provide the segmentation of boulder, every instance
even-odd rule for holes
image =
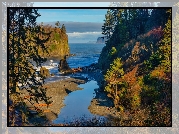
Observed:
[[[50,73],[49,70],[44,67],[41,67],[40,70],[40,74],[44,77],[50,77]]]
[[[58,67],[59,69],[58,68],[59,72],[62,72],[66,74],[67,73],[72,73],[73,72],[71,68],[69,66],[66,60],[66,55],[64,58],[60,60]]]

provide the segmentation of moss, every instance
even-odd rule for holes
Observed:
[[[55,50],[56,48],[57,50],[57,46],[54,44],[53,43],[50,47],[50,50],[51,52]]]
[[[58,41],[62,40],[61,39],[61,38],[60,34],[55,32],[54,35],[54,39]]]

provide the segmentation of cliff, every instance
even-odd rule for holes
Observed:
[[[49,54],[45,53],[44,55],[42,52],[42,50],[39,50],[40,55],[47,58],[50,57],[64,57],[65,55],[69,55],[70,51],[68,43],[68,34],[67,36],[66,31],[64,31],[60,28],[54,27],[47,25],[45,26],[43,26],[44,31],[48,33],[51,32],[49,40],[45,44],[46,48],[47,46],[47,52],[48,50]]]
[[[106,40],[106,38],[104,37],[98,37],[96,43],[100,44],[104,44]]]

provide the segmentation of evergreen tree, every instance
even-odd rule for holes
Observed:
[[[60,22],[58,20],[55,24],[55,26],[60,27]]]
[[[46,53],[46,49],[44,44],[49,38],[49,33],[45,33],[42,28],[36,24],[36,18],[40,16],[37,9],[10,8],[8,11],[9,23],[8,21],[9,27],[9,43],[8,41],[9,50],[8,54],[9,66],[8,71],[9,69],[9,76],[8,80],[9,82],[8,87],[9,93],[9,97],[12,102],[11,106],[12,104],[13,110],[9,113],[13,114],[10,116],[9,114],[10,119],[9,120],[9,125],[12,126],[17,125],[16,123],[17,119],[15,116],[17,112],[21,118],[22,123],[26,122],[26,118],[28,117],[28,112],[26,105],[24,101],[25,101],[21,94],[21,89],[26,89],[29,94],[34,96],[36,97],[32,98],[30,98],[38,103],[40,99],[41,100],[48,104],[50,103],[49,99],[51,99],[46,96],[46,89],[43,89],[42,86],[44,79],[41,75],[37,75],[34,66],[38,66],[37,67],[41,66],[41,63],[45,61],[45,59],[39,56],[38,49],[41,48]],[[42,35],[46,35],[46,39],[40,39],[41,34]],[[37,76],[40,77],[41,80],[37,80]],[[31,62],[35,62],[35,65]]]
[[[63,33],[66,33],[66,28],[64,24],[63,24],[61,29]]]
[[[102,27],[102,34],[104,34],[107,39],[109,39],[113,33],[114,29],[114,17],[111,12],[110,9],[108,9],[107,14],[105,16],[105,20],[103,21],[105,21],[103,26]]]
[[[110,68],[109,68],[104,76],[104,79],[106,82],[105,92],[106,90],[113,99],[115,104],[117,105],[119,101],[118,90],[121,90],[119,89],[118,89],[118,85],[122,85],[123,84],[122,81],[121,77],[122,78],[124,74],[124,72],[122,66],[123,65],[120,58],[116,58],[112,63],[111,65],[110,63]]]

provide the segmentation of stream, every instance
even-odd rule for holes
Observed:
[[[95,95],[94,89],[98,88],[97,82],[93,80],[90,81],[84,84],[80,84],[79,87],[84,89],[80,90],[79,90],[71,92],[65,99],[64,102],[65,105],[61,110],[60,114],[59,114],[57,119],[52,122],[56,124],[59,123],[64,123],[64,121],[69,123],[70,122],[71,122],[78,118],[78,119],[82,117],[86,118],[90,118],[96,116],[94,117],[99,117],[101,116],[94,115],[89,112],[88,107],[89,106],[92,99],[93,97],[94,99]]]
[[[46,82],[55,82],[55,81],[64,79],[72,77],[82,77],[86,78],[87,77],[89,81],[83,84],[79,84],[78,87],[82,88],[82,90],[77,90],[70,93],[65,97],[64,102],[65,105],[60,111],[57,118],[52,122],[55,124],[64,123],[64,121],[67,123],[74,121],[75,119],[97,117],[104,118],[104,117],[92,114],[88,109],[90,105],[91,101],[95,96],[96,95],[94,90],[98,88],[99,87],[97,83],[92,77],[87,74],[77,74],[65,76],[61,75],[58,71],[58,69],[56,65],[59,63],[59,59],[53,59],[53,63],[55,66],[50,68],[49,63],[50,65],[50,60],[47,61],[44,65],[50,72],[54,74],[54,76],[47,79],[46,78]],[[75,54],[76,55],[68,58],[67,57],[67,61],[70,67],[73,68],[82,67],[87,66],[93,63],[97,63],[99,57],[102,49],[104,46],[104,44],[69,44],[70,46],[70,52],[71,54]]]

